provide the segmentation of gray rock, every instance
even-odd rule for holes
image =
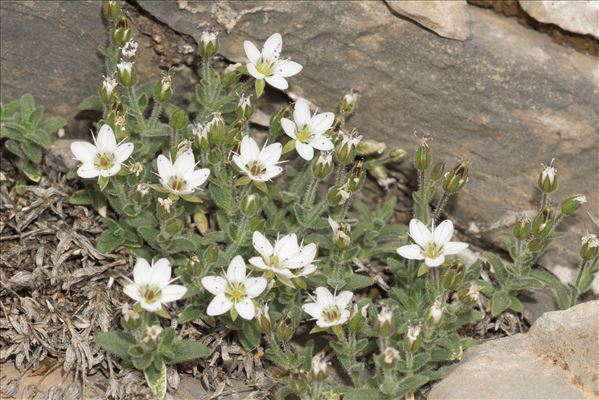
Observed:
[[[465,0],[444,1],[436,0],[423,1],[385,0],[390,9],[405,17],[415,21],[425,27],[444,37],[459,40],[464,40],[468,38],[470,34],[470,23],[469,6]]]
[[[69,139],[57,139],[52,145],[52,146],[46,154],[46,161],[49,167],[66,173],[69,170],[77,167],[79,163],[74,157],[70,149],[71,144],[77,140]]]
[[[323,110],[336,110],[339,97],[353,87],[361,92],[360,106],[352,122],[365,135],[413,150],[418,142],[413,133],[433,135],[434,156],[452,163],[459,158],[468,158],[472,163],[471,182],[450,203],[448,215],[470,234],[502,247],[500,236],[508,232],[521,211],[532,211],[536,206],[539,194],[535,187],[540,165],[556,157],[560,183],[559,200],[578,192],[586,194],[589,201],[587,210],[597,210],[599,197],[597,153],[599,149],[599,100],[597,58],[579,53],[554,43],[550,38],[520,25],[515,21],[475,7],[470,7],[472,37],[464,42],[445,39],[395,15],[382,2],[276,2],[252,1],[195,2],[182,0],[178,2],[139,1],[140,6],[173,29],[198,39],[203,27],[211,24],[224,31],[220,39],[220,52],[232,61],[244,62],[243,40],[249,39],[260,45],[273,31],[283,34],[283,55],[304,65],[304,70],[291,80],[290,95],[307,97]],[[592,225],[583,212],[564,225],[566,233],[541,262],[553,270],[572,271],[578,263],[579,239]],[[560,274],[566,281],[576,274]]]
[[[434,386],[428,396],[428,400],[455,399],[591,399],[599,397],[599,330],[599,300],[578,305],[568,310],[545,313],[533,326],[528,333],[491,341],[466,351],[463,360],[448,376]]]
[[[538,21],[557,25],[563,29],[572,32],[589,35],[599,39],[599,3],[595,0],[571,1],[529,0],[519,0],[520,5],[530,16]]]

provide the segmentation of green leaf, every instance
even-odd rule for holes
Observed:
[[[373,285],[375,281],[371,277],[357,274],[353,274],[345,280],[345,284],[343,287],[344,290],[354,290],[363,288],[368,287]]]
[[[409,376],[404,378],[399,381],[398,386],[398,391],[396,394],[399,398],[410,392],[415,392],[429,381],[428,377],[424,375],[415,375],[413,376]]]
[[[243,320],[241,324],[241,328],[238,332],[239,339],[241,343],[245,350],[250,351],[258,347],[261,341],[261,334],[257,327],[256,321],[254,320],[249,321]]]
[[[135,340],[133,336],[128,333],[120,331],[110,331],[108,332],[101,332],[97,334],[95,340],[98,345],[105,350],[117,356],[122,359],[129,359],[128,349],[135,344]]]
[[[79,190],[75,192],[71,195],[69,199],[69,203],[75,205],[91,205],[92,203],[92,198],[90,194],[89,190],[85,189],[81,190]]]
[[[264,79],[260,79],[255,81],[255,91],[256,95],[258,98],[261,97],[264,91],[265,87],[265,83]]]
[[[21,165],[21,170],[25,175],[27,178],[34,182],[39,182],[41,178],[41,169],[37,166],[28,162],[24,161]]]
[[[61,117],[56,116],[54,117],[50,117],[45,119],[38,125],[38,129],[42,130],[49,134],[56,132],[66,124],[66,121]]]
[[[491,310],[492,316],[497,316],[502,312],[509,308],[512,303],[511,296],[506,291],[498,290],[493,295],[491,301]]]
[[[167,387],[167,371],[165,363],[161,361],[159,369],[153,365],[145,369],[144,370],[144,375],[152,394],[161,400],[165,398]]]
[[[294,150],[295,148],[295,140],[289,140],[284,146],[282,152],[282,154],[285,154]]]
[[[42,159],[42,150],[39,146],[34,143],[27,141],[21,142],[21,148],[23,152],[32,163],[39,164]]]
[[[20,101],[20,109],[22,122],[25,122],[29,117],[34,110],[35,106],[35,102],[34,99],[31,94],[26,94],[21,97]]]
[[[523,312],[524,308],[523,305],[519,299],[515,296],[511,296],[510,298],[511,302],[510,306],[508,307],[512,310],[519,313]]]
[[[201,315],[202,310],[200,307],[193,305],[189,305],[183,310],[179,316],[178,320],[180,324],[182,324],[193,321]]]
[[[493,270],[500,284],[503,285],[507,282],[508,273],[502,261],[494,254],[489,252],[485,252],[484,255],[485,258],[493,268]]]
[[[35,131],[26,131],[25,138],[34,143],[46,149],[50,149],[52,145],[52,140],[50,136],[44,131],[40,129],[36,129]]]
[[[124,240],[116,235],[110,231],[104,231],[98,238],[96,241],[96,248],[100,253],[107,254],[111,253],[116,248],[124,243]]]
[[[365,388],[356,389],[352,388],[348,390],[350,391],[345,392],[343,398],[345,400],[383,400],[387,398],[379,389]]]
[[[195,341],[189,340],[181,340],[175,342],[172,347],[172,349],[174,356],[173,358],[169,360],[169,363],[177,363],[194,359],[200,358],[204,358],[208,356],[212,353],[211,349],[201,343]]]
[[[101,192],[102,191],[107,187],[107,186],[109,182],[109,178],[108,177],[100,176],[98,179],[98,184]]]
[[[26,158],[26,157],[20,146],[19,142],[15,140],[11,139],[10,139],[5,142],[5,147],[7,150],[21,158]]]
[[[569,308],[570,304],[570,298],[569,293],[567,289],[560,281],[556,276],[549,272],[544,270],[539,269],[535,269],[530,271],[530,276],[546,284],[554,290],[556,298],[558,304],[561,309],[565,309]]]
[[[79,105],[79,110],[83,111],[88,110],[103,112],[103,104],[99,96],[95,95],[93,95],[84,99]]]

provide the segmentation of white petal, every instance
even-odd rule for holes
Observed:
[[[100,175],[100,173],[93,163],[84,163],[78,168],[77,173],[81,178],[94,178]]]
[[[167,157],[163,155],[159,155],[157,159],[157,165],[158,173],[161,179],[166,184],[170,178],[175,174],[174,168],[171,162]]]
[[[267,167],[266,171],[259,177],[254,178],[254,180],[263,182],[268,181],[275,177],[279,175],[283,172],[283,168],[279,166],[269,166],[271,167]]]
[[[187,291],[187,287],[180,285],[169,285],[161,289],[161,302],[171,302],[176,301],[180,299],[184,296]]]
[[[274,165],[278,162],[281,156],[282,150],[282,145],[279,143],[274,143],[264,147],[259,157],[263,165],[267,167]]]
[[[445,220],[438,225],[434,230],[433,235],[433,239],[435,243],[441,246],[448,242],[451,238],[453,234],[454,230],[453,223],[449,220]]]
[[[244,300],[240,302],[235,304],[235,309],[238,313],[243,319],[250,320],[254,318],[255,314],[255,308],[253,302],[249,298],[245,298]]]
[[[275,66],[275,70],[277,74],[285,78],[293,76],[299,73],[303,69],[302,65],[296,62],[287,60],[283,60],[278,62]]]
[[[292,278],[296,276],[295,274],[288,269],[284,269],[278,268],[276,269],[272,269],[273,272],[279,276],[280,276],[291,279]]]
[[[167,258],[161,258],[152,264],[150,271],[150,283],[154,284],[161,288],[167,286],[171,278],[171,265]]]
[[[81,141],[77,141],[72,143],[70,147],[72,152],[77,160],[86,163],[94,163],[97,153],[97,148],[92,144],[87,142]]]
[[[174,163],[174,168],[175,172],[178,176],[182,177],[193,171],[195,164],[194,154],[193,154],[192,150],[188,150],[179,155]]]
[[[331,140],[323,136],[315,136],[310,140],[309,145],[316,149],[317,149],[321,151],[329,151],[333,149],[334,145]]]
[[[305,266],[303,269],[298,272],[296,272],[296,276],[306,276],[316,271],[317,268],[316,265],[312,264]]]
[[[191,191],[205,183],[208,178],[210,174],[210,169],[205,168],[203,169],[195,170],[191,173],[186,176],[186,179]]]
[[[233,155],[232,158],[232,160],[239,169],[245,172],[247,172],[246,164],[243,162],[242,158],[238,155]]]
[[[412,219],[409,225],[409,229],[410,235],[415,242],[422,247],[426,248],[432,239],[432,235],[428,228],[420,221],[416,219]]]
[[[117,162],[122,163],[129,158],[132,153],[134,149],[134,147],[133,143],[123,143],[120,145],[118,145],[116,149],[114,154]]]
[[[294,122],[286,118],[281,118],[281,126],[286,134],[293,139],[296,139],[296,126]]]
[[[259,269],[266,270],[272,269],[265,263],[265,262],[263,258],[259,257],[252,257],[248,260],[251,265]]]
[[[319,287],[315,289],[315,291],[317,298],[317,302],[325,309],[336,305],[334,297],[328,289],[324,287]]]
[[[412,245],[408,245],[402,246],[397,249],[397,253],[401,256],[407,259],[414,260],[423,260],[424,256],[422,252],[422,248],[419,246],[414,244]]]
[[[260,277],[255,278],[247,278],[245,284],[247,296],[250,298],[254,298],[260,295],[266,289],[267,283],[267,279]]]
[[[134,282],[139,286],[145,285],[150,282],[150,274],[151,270],[150,265],[145,259],[141,258],[137,258],[136,263],[133,270]]]
[[[286,79],[280,75],[273,75],[269,76],[265,77],[266,82],[270,84],[272,86],[280,90],[286,90],[288,87],[288,83]]]
[[[248,63],[247,66],[246,65],[249,74],[258,80],[261,80],[265,78],[265,75],[260,72],[256,69],[255,65],[251,63]]]
[[[305,125],[309,125],[311,118],[310,111],[308,103],[305,99],[301,98],[295,103],[293,115],[296,126],[301,129]]]
[[[314,156],[314,148],[308,144],[303,143],[299,141],[296,141],[295,146],[296,149],[299,155],[304,159],[308,161],[312,160]]]
[[[121,164],[119,163],[114,163],[114,164],[111,168],[107,170],[103,169],[98,170],[100,176],[107,177],[113,176],[117,174],[120,170],[121,168]]]
[[[207,315],[212,316],[220,315],[225,313],[232,308],[233,304],[230,300],[226,298],[224,294],[219,294],[213,298],[213,299],[209,304],[207,308]]]
[[[343,310],[343,309],[348,308],[347,307],[351,301],[352,297],[353,297],[353,293],[349,291],[341,291],[335,298],[335,302],[339,308]]]
[[[257,64],[260,60],[261,54],[257,47],[251,42],[246,40],[245,42],[244,40],[244,49],[247,57],[249,61],[253,64]]]
[[[135,284],[127,284],[123,289],[124,293],[131,298],[136,301],[140,301],[141,297],[139,293],[139,287]]]
[[[291,258],[297,254],[299,250],[299,246],[297,240],[297,236],[293,233],[284,236],[278,239],[274,246],[274,253],[278,256],[280,260],[284,261]]]
[[[243,138],[240,145],[240,155],[245,166],[249,161],[253,161],[258,159],[260,154],[260,150],[255,140],[250,137],[246,135]]]
[[[230,282],[241,282],[245,281],[246,273],[246,265],[241,255],[237,255],[231,261],[227,271],[227,280]]]
[[[116,140],[114,133],[112,129],[108,124],[104,124],[100,129],[96,139],[97,146],[100,152],[114,153],[117,145]]]
[[[303,247],[300,251],[288,258],[285,264],[285,268],[292,268],[290,269],[300,268],[313,262],[316,255],[317,249],[316,244],[312,243]]]
[[[324,113],[318,114],[311,118],[309,125],[311,132],[316,135],[320,135],[330,129],[334,122],[335,116],[332,112],[326,112]]]
[[[444,263],[445,258],[444,255],[440,255],[439,257],[432,259],[427,257],[426,259],[425,257],[425,264],[430,267],[437,267]]]
[[[269,37],[263,45],[262,54],[263,59],[268,60],[272,60],[278,58],[280,55],[282,47],[282,38],[279,33],[275,33]]]
[[[148,303],[143,299],[142,298],[139,302],[140,306],[146,310],[150,312],[157,312],[162,307],[162,303],[160,301],[156,301],[152,303]]]
[[[273,255],[273,247],[268,240],[261,232],[255,231],[252,238],[252,243],[255,250],[263,257],[267,259]]]
[[[202,286],[209,292],[216,295],[224,294],[226,290],[227,286],[227,282],[223,277],[217,276],[207,276],[201,279]]]
[[[308,314],[312,317],[316,319],[320,318],[321,315],[323,311],[323,307],[320,304],[316,303],[309,303],[302,305],[302,309]]]
[[[459,253],[464,250],[469,246],[467,243],[461,242],[448,242],[443,246],[442,252],[446,255],[451,255]]]

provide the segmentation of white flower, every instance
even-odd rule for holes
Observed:
[[[123,143],[117,144],[115,136],[111,127],[105,124],[100,129],[97,138],[94,138],[94,144],[82,141],[76,141],[71,144],[71,150],[77,160],[83,163],[76,172],[80,177],[84,178],[107,177],[115,175],[120,171],[123,162],[128,159],[134,149],[133,143]]]
[[[188,290],[182,285],[171,285],[171,266],[169,261],[165,258],[160,259],[150,265],[144,258],[138,258],[133,271],[134,281],[124,287],[124,293],[139,303],[141,307],[150,312],[155,312],[161,309],[163,304],[175,301],[183,297]]]
[[[444,221],[431,231],[420,221],[416,219],[411,219],[409,226],[409,234],[416,244],[406,245],[397,249],[398,254],[407,259],[420,260],[425,260],[427,267],[439,267],[445,260],[445,256],[457,254],[468,247],[467,243],[450,241],[454,231],[453,223],[448,220]]]
[[[281,125],[286,134],[290,137],[295,140],[295,147],[299,155],[306,160],[311,160],[314,156],[314,149],[325,151],[329,151],[333,149],[334,145],[331,140],[323,135],[333,124],[335,116],[332,112],[328,112],[317,114],[311,116],[309,106],[305,99],[301,98],[295,103],[293,115],[294,121],[286,118],[281,118]]]
[[[599,247],[599,240],[595,234],[590,234],[583,236],[581,240],[582,241],[582,245],[586,245],[591,248]]]
[[[385,363],[389,365],[391,365],[400,360],[400,354],[398,350],[392,347],[386,347],[384,351],[383,352],[383,358]]]
[[[235,72],[239,69],[238,68],[242,66],[243,65],[239,63],[235,63],[227,66],[224,70],[224,74]]]
[[[267,39],[261,52],[257,48],[251,41],[244,41],[244,47],[248,60],[247,69],[250,75],[259,80],[264,80],[272,86],[278,89],[284,90],[288,88],[288,83],[286,79],[299,73],[303,67],[299,63],[288,60],[279,60],[282,47],[282,38],[279,33],[275,33]]]
[[[150,189],[150,187],[148,184],[144,183],[139,183],[136,187],[136,191],[140,193],[142,197],[148,194]]]
[[[329,216],[328,218],[328,222],[331,227],[333,231],[333,242],[340,248],[347,248],[351,242],[351,225],[344,223],[339,223],[335,221]]]
[[[347,291],[343,291],[335,296],[326,287],[319,287],[315,289],[316,298],[315,302],[304,304],[301,308],[315,320],[318,327],[325,328],[343,324],[349,319],[350,312],[347,308],[353,296],[351,292]]]
[[[240,145],[240,153],[233,155],[232,159],[239,169],[247,175],[250,179],[261,182],[268,181],[282,173],[283,168],[278,165],[282,150],[282,146],[279,142],[270,145],[266,145],[260,150],[255,140],[248,136],[244,136]]]
[[[552,186],[555,179],[557,172],[556,168],[550,165],[550,166],[545,167],[545,168],[542,172],[541,176],[541,180],[543,180],[543,182],[546,178]]]
[[[421,330],[421,329],[420,325],[410,325],[407,332],[407,337],[410,343],[414,343],[418,338],[420,334]]]
[[[246,277],[246,266],[242,257],[239,255],[232,259],[229,266],[225,277],[215,276],[209,276],[202,278],[201,282],[204,287],[215,296],[208,306],[207,310],[207,314],[211,316],[222,315],[233,308],[243,319],[250,320],[254,318],[256,311],[254,303],[252,299],[258,297],[266,288],[267,284],[267,280],[261,277],[253,278]]]
[[[131,39],[123,46],[122,51],[122,55],[128,58],[132,58],[135,57],[138,47],[138,43],[132,39]]]
[[[120,74],[131,74],[131,73],[133,69],[133,63],[125,60],[121,59],[119,63],[117,65],[117,69]]]
[[[433,322],[436,324],[441,320],[443,313],[443,311],[441,303],[437,300],[433,304],[430,309],[430,316]]]
[[[147,327],[144,337],[142,338],[142,342],[147,343],[155,342],[156,341],[163,330],[161,326],[159,325],[153,325],[149,327]]]
[[[104,76],[103,83],[102,81],[103,88],[106,94],[107,98],[110,98],[114,90],[118,84],[118,81],[113,77],[108,76]]]
[[[210,174],[210,170],[205,168],[196,170],[194,169],[196,165],[192,150],[188,150],[179,155],[174,163],[163,155],[159,155],[157,159],[157,165],[160,181],[162,185],[174,194],[188,194],[192,193],[207,180]]]
[[[170,210],[173,204],[173,201],[169,198],[158,198],[158,202],[160,206],[164,209],[167,214],[170,213]]]
[[[212,45],[216,45],[216,42],[218,37],[218,33],[215,31],[209,29],[202,32],[200,36],[200,42],[205,46]]]
[[[271,271],[276,274],[288,278],[307,275],[315,271],[316,267],[313,263],[316,256],[317,248],[316,244],[312,243],[305,246],[298,244],[297,236],[292,233],[279,238],[275,241],[274,247],[262,233],[255,231],[252,240],[254,248],[262,257],[253,257],[249,259],[249,263],[255,267],[262,270]]]

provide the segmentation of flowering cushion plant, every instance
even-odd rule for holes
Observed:
[[[218,71],[210,63],[219,46],[214,30],[201,34],[198,51],[202,59],[198,84],[185,110],[169,102],[176,95],[169,72],[160,81],[140,86],[137,81],[136,51],[126,17],[113,9],[117,3],[109,0],[104,9],[111,26],[110,44],[105,48],[107,73],[98,95],[85,99],[84,106],[102,111],[95,143],[76,142],[72,153],[82,164],[77,171],[86,186],[70,198],[73,203],[93,205],[103,215],[106,229],[97,242],[98,250],[108,253],[123,248],[137,257],[131,280],[124,282],[124,292],[137,304],[125,310],[121,321],[124,331],[103,333],[97,343],[142,370],[154,394],[162,399],[166,391],[166,364],[208,355],[209,350],[203,345],[186,343],[191,348],[185,355],[172,327],[163,330],[162,320],[178,309],[177,324],[223,324],[248,352],[264,345],[266,360],[285,371],[297,371],[282,378],[277,388],[280,398],[292,393],[308,399],[320,399],[327,395],[360,398],[395,399],[417,392],[421,386],[440,377],[438,366],[460,358],[464,349],[476,342],[458,333],[463,326],[474,325],[488,314],[495,316],[506,310],[521,311],[516,288],[551,284],[571,303],[587,287],[597,262],[596,238],[585,241],[586,268],[575,291],[567,292],[531,266],[553,237],[558,221],[581,205],[581,196],[567,200],[557,217],[549,209],[548,194],[555,190],[556,174],[543,173],[538,184],[546,195],[542,209],[533,224],[523,223],[511,239],[513,263],[506,264],[491,254],[485,259],[501,277],[499,287],[481,277],[483,260],[467,266],[458,256],[469,245],[452,239],[455,228],[450,220],[438,223],[445,205],[468,182],[468,163],[462,161],[446,172],[444,163],[432,165],[432,153],[425,141],[417,150],[413,161],[418,173],[418,189],[414,194],[414,214],[409,226],[393,222],[396,199],[368,208],[359,198],[368,172],[384,189],[394,182],[385,165],[401,161],[406,152],[366,139],[346,125],[356,108],[357,94],[343,95],[338,112],[311,112],[308,100],[302,99],[272,115],[268,133],[260,135],[249,123],[266,83],[278,89],[288,89],[288,80],[303,70],[301,64],[281,58],[282,36],[276,32],[267,39],[261,51],[249,41],[243,42],[248,62]],[[353,385],[328,385],[325,353],[336,358]],[[300,352],[290,344],[306,324],[311,335],[325,335],[328,345],[315,355],[312,339],[303,340]],[[366,288],[377,286],[379,295],[367,296]],[[437,193],[439,200],[435,207],[430,206]]]

